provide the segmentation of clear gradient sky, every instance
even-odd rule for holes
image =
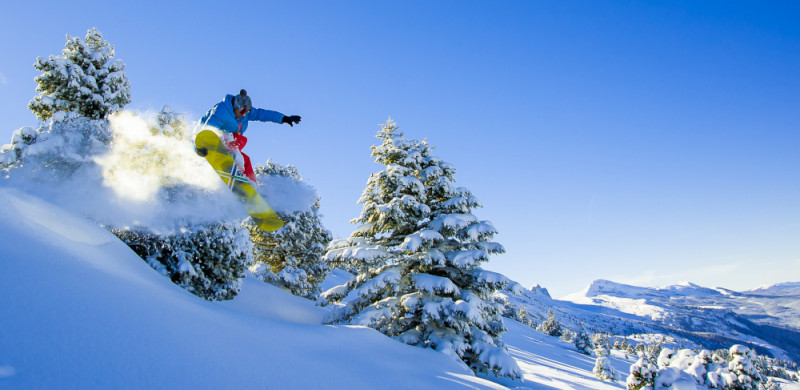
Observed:
[[[97,27],[115,47],[132,84],[132,110],[157,111],[165,104],[195,120],[226,94],[247,88],[255,106],[303,116],[300,126],[252,123],[246,152],[258,163],[270,158],[296,167],[321,196],[325,224],[338,237],[348,237],[361,208],[356,203],[370,173],[381,169],[369,155],[380,124],[392,117],[409,139],[427,138],[442,158],[457,167],[457,184],[468,188],[485,203],[475,214],[493,222],[508,253],[494,257],[485,268],[503,273],[527,287],[540,283],[556,298],[582,289],[598,278],[644,286],[663,286],[684,281],[743,290],[769,283],[800,280],[800,3],[793,1],[307,1],[176,2],[141,0],[123,2],[56,1],[6,2],[0,15],[0,142],[8,143],[15,128],[38,125],[26,105],[35,94],[35,57],[61,53],[67,34],[84,37],[88,28]]]

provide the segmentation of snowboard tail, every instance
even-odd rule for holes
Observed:
[[[285,224],[275,212],[259,194],[235,163],[233,154],[223,144],[217,134],[210,130],[204,130],[197,134],[195,143],[197,154],[205,158],[215,170],[225,184],[237,197],[242,203],[245,209],[259,227],[265,231],[274,231],[280,228]]]

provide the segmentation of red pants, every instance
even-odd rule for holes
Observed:
[[[241,151],[247,143],[247,138],[242,135],[237,133],[233,133],[233,142],[224,142],[225,146],[232,151],[238,151],[242,155],[244,162],[244,175],[254,182],[257,182],[251,163],[249,156]]]

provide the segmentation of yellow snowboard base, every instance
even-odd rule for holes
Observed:
[[[199,155],[204,157],[215,170],[223,181],[239,199],[248,213],[262,230],[270,232],[281,228],[285,224],[275,212],[258,193],[249,181],[238,168],[234,161],[234,155],[222,143],[218,135],[210,130],[202,130],[196,137],[196,150]]]

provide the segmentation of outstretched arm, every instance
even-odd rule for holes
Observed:
[[[251,112],[248,115],[247,119],[257,121],[268,122],[283,123],[284,114],[274,111],[257,108],[253,108]]]
[[[293,115],[287,116],[279,112],[255,108],[248,114],[248,120],[262,121],[266,122],[267,121],[278,123],[287,123],[291,126],[301,121],[301,117],[297,115]]]

